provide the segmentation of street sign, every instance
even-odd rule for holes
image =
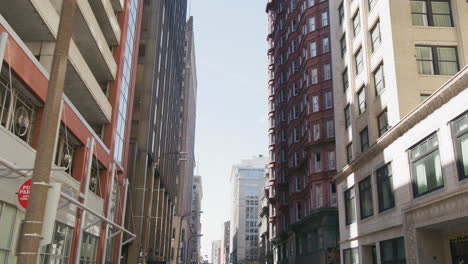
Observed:
[[[29,179],[21,185],[17,193],[18,199],[19,204],[25,209],[27,208],[30,192],[31,187],[32,179]]]

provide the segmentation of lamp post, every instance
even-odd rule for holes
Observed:
[[[200,214],[204,212],[202,211],[197,211],[199,212],[193,211],[191,212],[190,212],[183,214],[180,220],[179,227],[179,231],[177,247],[178,248],[177,253],[176,264],[180,263],[180,258],[179,260],[180,253],[181,247],[180,249],[181,235],[181,230],[183,221],[185,217],[190,216],[194,214]]]

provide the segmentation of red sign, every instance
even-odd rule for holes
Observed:
[[[18,194],[18,201],[22,207],[26,209],[27,208],[30,192],[31,187],[32,179],[30,179],[28,180],[22,184],[18,191],[17,196]]]

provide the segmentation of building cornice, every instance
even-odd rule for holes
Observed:
[[[451,78],[422,103],[410,112],[395,125],[391,128],[381,137],[365,152],[359,156],[335,175],[335,181],[338,183],[342,181],[349,175],[363,167],[366,163],[374,158],[390,145],[402,136],[417,124],[426,118],[431,114],[468,87],[468,65]]]

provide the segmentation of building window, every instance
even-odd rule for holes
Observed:
[[[358,106],[359,114],[361,114],[365,112],[367,107],[366,104],[366,91],[365,87],[363,87],[358,91],[357,95],[358,99]]]
[[[311,16],[309,19],[309,30],[310,30],[309,32],[315,31],[316,29],[315,16]]]
[[[458,167],[459,171],[459,178],[462,179],[468,178],[468,114],[464,114],[464,115],[453,122],[453,127],[456,144],[457,160]]]
[[[297,84],[295,83],[293,83],[292,86],[293,95],[296,96],[299,94],[299,88]]]
[[[378,1],[379,0],[368,0],[368,3],[369,11],[371,11]]]
[[[317,84],[318,82],[318,73],[317,68],[312,68],[311,73],[312,77],[311,80],[312,84]]]
[[[59,132],[59,136],[56,147],[55,163],[56,165],[64,168],[66,173],[70,175],[72,174],[74,157],[75,157],[76,146],[78,142],[64,126],[62,125]]]
[[[322,27],[328,26],[328,14],[325,10],[325,12],[322,12],[321,15],[321,23]]]
[[[427,26],[448,27],[453,27],[453,22],[449,0],[411,0],[411,9],[412,19],[413,25],[420,26]]]
[[[96,263],[96,259],[97,247],[99,239],[99,238],[88,233],[84,232],[83,233],[83,237],[81,246],[80,257],[80,264],[91,264]]]
[[[325,64],[323,65],[324,75],[324,80],[330,80],[331,78],[331,71],[330,64]]]
[[[334,170],[336,168],[335,165],[335,151],[332,151],[328,152],[328,166],[329,170]]]
[[[330,50],[329,41],[329,37],[324,37],[322,40],[322,52],[325,53],[329,52]]]
[[[297,218],[298,222],[302,217],[301,203],[300,202],[296,202],[296,206]]]
[[[359,253],[358,248],[349,248],[351,249],[347,249],[343,250],[343,254],[344,264],[359,264]]]
[[[455,47],[448,47],[426,46],[416,46],[416,57],[418,69],[418,74],[437,75],[453,75],[458,72],[459,68],[458,65],[457,52]]]
[[[69,263],[70,259],[70,255],[71,243],[73,235],[73,228],[60,223],[56,221],[53,235],[52,242],[41,249],[40,263]]]
[[[319,208],[323,206],[323,199],[322,190],[322,186],[321,184],[317,184],[315,185],[316,203],[316,208]]]
[[[309,0],[309,7],[311,7],[315,5],[315,0]]]
[[[316,141],[320,139],[320,125],[321,124],[317,123],[313,125],[314,135],[314,141]]]
[[[356,75],[360,75],[358,74],[361,73],[363,69],[363,59],[362,48],[359,48],[359,49],[355,55],[355,61]]]
[[[349,86],[348,76],[348,72],[346,68],[342,75],[342,81],[343,87],[343,91],[346,92],[346,91]]]
[[[299,142],[299,130],[296,128],[294,128],[293,131],[294,137],[294,141],[295,143]]]
[[[356,36],[359,32],[361,28],[360,16],[359,9],[353,17],[352,20],[353,24],[353,28],[354,36]]]
[[[345,128],[349,128],[351,124],[350,110],[350,106],[349,104],[345,107],[344,111],[345,123]]]
[[[410,155],[410,161],[412,169],[413,181],[413,193],[415,197],[422,195],[437,189],[443,187],[443,181],[441,164],[440,160],[437,133],[419,143],[409,151]]]
[[[345,202],[345,209],[346,225],[348,225],[352,224],[356,222],[356,205],[355,192],[354,187],[352,187],[347,190],[346,190],[344,194]]]
[[[379,137],[381,137],[388,129],[387,108],[382,113],[381,112],[377,118],[378,128],[379,133]]]
[[[318,112],[319,110],[319,97],[317,96],[313,96],[312,99],[312,111],[314,112]]]
[[[311,57],[313,57],[317,56],[317,46],[315,41],[312,41],[310,44],[311,53]]]
[[[384,264],[405,264],[406,262],[404,239],[403,237],[398,237],[400,238],[395,238],[390,240],[382,241],[380,243],[381,263]]]
[[[334,136],[334,133],[333,120],[328,120],[326,121],[327,137],[329,138]]]
[[[363,180],[359,183],[359,189],[360,205],[360,209],[361,219],[364,219],[373,215],[373,203],[372,192],[371,177],[369,176]]]
[[[387,164],[382,167],[378,169],[376,173],[378,193],[379,211],[381,212],[394,207],[395,205],[394,196],[394,192],[392,178],[391,164]]]
[[[381,38],[380,25],[380,21],[378,21],[371,30],[371,37],[372,51],[376,51],[375,50],[381,43]]]
[[[340,41],[341,51],[341,56],[343,57],[345,54],[347,49],[346,40],[346,35],[343,35]]]
[[[376,95],[380,95],[385,88],[385,80],[384,75],[383,64],[380,64],[373,74],[374,82],[374,86],[376,94]]]
[[[352,143],[349,143],[346,147],[347,162],[348,164],[352,162],[353,158],[352,149]]]
[[[332,108],[333,103],[332,92],[330,91],[326,92],[325,93],[325,108],[327,109]]]
[[[369,142],[368,129],[366,126],[360,133],[361,152],[362,152],[366,151],[369,147]]]
[[[15,207],[2,202],[0,202],[0,235],[1,239],[0,246],[0,263],[12,263],[11,261],[13,257],[11,253],[12,253],[12,242],[16,219],[17,215],[17,211]]]
[[[339,15],[339,21],[341,25],[344,19],[344,10],[343,3],[341,3],[338,9],[339,13],[338,11]]]

